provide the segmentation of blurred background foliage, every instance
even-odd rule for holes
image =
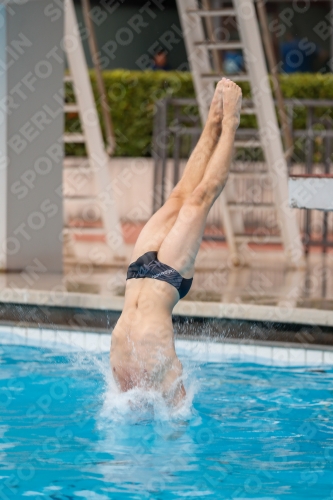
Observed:
[[[184,98],[195,98],[191,74],[187,72],[167,71],[136,71],[119,69],[103,72],[115,134],[117,144],[115,156],[122,156],[135,157],[151,155],[151,146],[155,105],[156,101],[167,97]],[[283,94],[286,99],[333,99],[333,75],[316,73],[303,74],[280,75],[280,79]],[[293,122],[293,127],[297,129],[306,129],[306,109],[300,105],[294,109]],[[80,125],[77,115],[73,114],[66,117],[66,130],[72,132],[80,132]],[[329,120],[333,120],[333,107],[317,107],[314,112],[315,117],[319,118],[324,116]],[[66,154],[81,156],[85,153],[83,145],[66,145]],[[242,116],[241,127],[246,128],[256,128],[256,118],[251,116]],[[71,84],[66,84],[66,102],[74,102],[75,100]],[[99,114],[101,109],[101,104],[98,100],[95,77],[91,71],[91,78]],[[250,91],[248,83],[241,83],[244,98],[250,98]]]

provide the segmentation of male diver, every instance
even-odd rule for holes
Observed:
[[[182,365],[176,354],[172,321],[172,311],[177,302],[187,294],[192,284],[195,260],[200,246],[209,210],[222,191],[226,183],[232,158],[235,134],[239,125],[242,96],[241,88],[225,77],[217,84],[206,124],[197,145],[191,155],[180,180],[163,206],[151,218],[143,228],[135,245],[127,275],[124,308],[112,334],[110,359],[114,378],[120,390],[124,392],[136,387],[160,392],[169,405],[177,406],[186,395],[182,379]]]

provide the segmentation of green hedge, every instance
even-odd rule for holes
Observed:
[[[190,73],[180,72],[144,71],[113,70],[103,72],[117,145],[115,156],[146,156],[150,154],[151,141],[153,126],[154,102],[167,96],[182,97],[194,97],[194,90]],[[77,124],[77,119],[68,117],[66,123],[66,130],[78,131]],[[82,146],[76,146],[70,150],[67,146],[67,152],[71,154],[82,154]],[[66,85],[67,99],[70,103],[73,99],[70,85]],[[95,76],[91,74],[92,85],[97,99]],[[97,107],[100,112],[100,106],[97,100]]]
[[[194,97],[194,92],[191,74],[183,72],[130,71],[121,69],[103,72],[117,143],[115,156],[146,156],[150,154],[150,149],[153,125],[154,102],[167,96],[180,97]],[[281,76],[281,83],[283,95],[287,98],[333,99],[333,74],[294,74]],[[304,129],[306,121],[304,109],[299,108],[294,118],[294,127]],[[66,130],[79,131],[77,118],[73,115],[66,118]],[[251,127],[255,126],[255,119],[250,116],[243,116],[240,126]],[[82,146],[66,146],[67,154],[83,154]],[[69,102],[74,101],[70,85],[66,84],[66,98]],[[248,83],[241,83],[244,97],[249,97],[249,87]],[[92,73],[91,78],[95,94],[97,99],[95,78]],[[315,113],[323,114],[326,110],[322,108]],[[97,106],[100,112],[100,106],[98,102]]]

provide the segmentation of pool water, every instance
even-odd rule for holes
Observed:
[[[333,499],[333,370],[329,367],[316,371],[303,367],[272,367],[250,363],[198,363],[185,356],[184,361],[188,398],[182,409],[172,415],[156,394],[142,394],[119,395],[111,379],[107,354],[65,354],[50,348],[6,344],[0,346],[0,499],[87,499],[91,500],[204,498],[209,499]]]

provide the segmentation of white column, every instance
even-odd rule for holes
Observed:
[[[106,233],[106,240],[114,258],[123,258],[124,254],[124,245],[122,233],[111,180],[109,173],[109,158],[105,151],[103,139],[89,75],[79,31],[74,7],[73,0],[65,0],[66,11],[65,18],[65,34],[71,42],[68,47],[67,52],[67,56],[76,91],[77,98],[81,123],[85,134],[87,150],[90,162],[96,177],[96,183],[98,191],[98,201],[101,208],[103,223]]]
[[[0,113],[0,270],[5,269],[6,267],[6,252],[3,250],[7,235],[7,162],[5,159],[7,155],[6,139],[7,137],[7,124],[5,111],[1,110]],[[5,61],[6,34],[6,10],[4,6],[0,4],[0,61]],[[7,81],[5,72],[1,69],[0,74],[0,102],[4,103],[7,93]]]
[[[50,272],[62,272],[62,174],[63,152],[62,140],[63,128],[63,88],[64,56],[61,46],[63,34],[63,10],[59,7],[56,14],[50,15],[50,3],[43,0],[25,0],[21,2],[14,0],[0,0],[0,163],[1,167],[0,174],[0,267],[14,271],[26,269],[30,266],[41,271]]]

